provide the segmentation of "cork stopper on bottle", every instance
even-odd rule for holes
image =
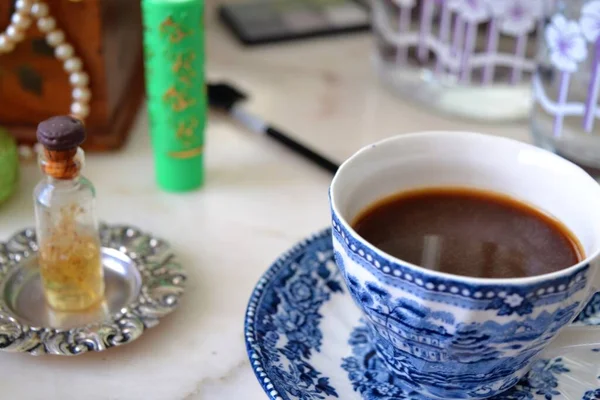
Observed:
[[[39,143],[43,145],[45,160],[42,164],[42,168],[45,173],[57,179],[72,179],[79,173],[80,165],[75,158],[79,145],[83,143],[85,139],[85,129],[81,121],[70,116],[56,116],[40,123],[37,130],[37,138]]]
[[[77,147],[85,141],[85,129],[81,121],[70,116],[56,116],[40,123],[37,130],[37,139],[47,150],[60,151],[69,150]]]

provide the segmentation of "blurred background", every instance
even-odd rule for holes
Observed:
[[[28,398],[84,396],[88,398],[167,399],[261,399],[265,397],[248,366],[241,330],[244,309],[253,286],[275,257],[304,236],[328,225],[327,191],[334,167],[363,146],[397,134],[430,130],[476,131],[534,143],[559,153],[594,171],[599,165],[597,117],[600,8],[598,0],[245,0],[1,0],[0,13],[0,241],[34,222],[32,191],[41,176],[37,163],[36,124],[54,115],[70,114],[86,122],[86,162],[83,172],[96,186],[98,215],[102,221],[133,224],[169,240],[189,272],[188,290],[180,309],[139,341],[118,350],[75,360],[32,359],[16,354],[1,354],[2,392]],[[36,376],[36,387],[24,387],[31,376]],[[169,17],[185,15],[185,24]]]

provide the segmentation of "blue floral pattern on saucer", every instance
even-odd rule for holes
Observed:
[[[312,353],[320,351],[322,336],[319,326],[322,316],[319,311],[323,303],[330,299],[331,294],[343,291],[333,259],[333,250],[322,234],[297,246],[275,263],[259,283],[252,297],[247,311],[246,332],[248,352],[256,372],[264,387],[274,398],[278,398],[277,392],[285,393],[300,399],[325,399],[327,395],[337,397],[337,393],[325,376],[308,362]],[[272,382],[276,382],[279,386],[276,391]],[[265,318],[255,319],[254,315],[260,315]],[[265,290],[265,284],[269,284],[269,290]]]
[[[600,400],[600,387],[599,389],[593,390],[586,392],[582,400]]]
[[[260,383],[271,400],[318,400],[329,399],[360,400],[431,400],[411,390],[400,377],[390,372],[376,353],[368,329],[361,320],[361,315],[347,291],[334,260],[330,229],[326,230],[300,243],[278,259],[259,281],[252,295],[246,312],[245,331],[247,349],[251,364]],[[574,352],[552,360],[542,359],[535,362],[529,374],[510,390],[493,398],[499,400],[600,400],[600,370],[597,365],[600,353],[594,349]],[[600,309],[600,295],[596,295],[578,318],[585,323],[596,323],[594,317]]]

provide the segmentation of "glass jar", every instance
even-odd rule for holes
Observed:
[[[48,160],[48,152],[42,152],[39,157],[40,166],[45,175],[34,190],[37,242],[38,240],[40,271],[47,301],[52,308],[58,311],[74,311],[83,310],[97,304],[104,296],[104,281],[101,260],[101,248],[95,211],[95,190],[91,182],[79,174],[84,162],[82,149],[75,149],[69,161],[64,161],[56,169],[61,170],[72,168],[74,172],[62,178],[55,177],[49,170],[49,164],[56,161]]]
[[[373,24],[376,37],[376,68],[383,81],[399,95],[419,102],[433,109],[458,116],[491,121],[521,119],[527,117],[531,107],[531,92],[530,79],[535,67],[537,36],[550,7],[549,0],[373,0]]]
[[[600,0],[561,0],[556,2],[555,12],[545,28],[544,40],[539,57],[539,67],[533,79],[534,103],[531,127],[534,139],[537,144],[581,165],[597,176],[600,172],[596,169],[600,168],[600,125],[596,120],[600,115],[598,108],[598,100],[600,88]]]

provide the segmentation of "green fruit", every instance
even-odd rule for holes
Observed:
[[[12,136],[4,129],[0,128],[0,203],[4,202],[15,190],[17,184],[19,173],[19,160],[16,142]]]

